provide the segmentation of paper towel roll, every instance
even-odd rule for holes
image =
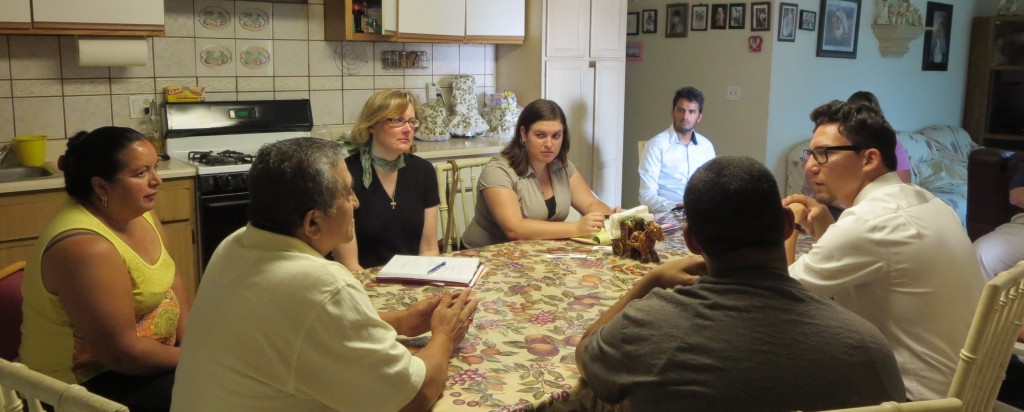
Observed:
[[[148,46],[145,38],[78,38],[79,66],[145,66],[148,61]]]

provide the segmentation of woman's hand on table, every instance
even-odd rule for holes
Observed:
[[[653,286],[663,288],[672,288],[678,285],[687,286],[695,284],[699,281],[699,276],[706,274],[707,269],[703,257],[699,255],[690,255],[685,257],[673,260],[660,265],[651,270],[646,276],[653,282]]]
[[[583,215],[577,223],[578,236],[583,236],[598,232],[604,228],[605,214],[598,212],[591,212]]]

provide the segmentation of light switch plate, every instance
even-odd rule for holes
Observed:
[[[145,117],[145,109],[153,98],[151,95],[129,95],[129,118],[136,119]]]
[[[729,86],[727,89],[727,100],[734,101],[739,101],[740,99],[740,87],[736,86]]]

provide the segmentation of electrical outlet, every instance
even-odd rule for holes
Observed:
[[[131,119],[136,119],[145,117],[145,110],[148,106],[149,102],[154,98],[150,95],[129,95],[129,115]]]
[[[727,100],[734,101],[740,101],[740,93],[741,89],[737,86],[729,86],[727,89]]]
[[[439,93],[440,93],[440,89],[436,83],[432,82],[426,84],[426,98],[428,101],[437,98]]]

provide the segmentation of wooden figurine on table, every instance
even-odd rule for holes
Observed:
[[[653,262],[660,263],[660,258],[655,249],[656,241],[664,241],[664,236],[659,224],[639,217],[633,217],[620,220],[620,237],[612,241],[613,253],[622,257],[628,257],[639,260],[643,263]]]

